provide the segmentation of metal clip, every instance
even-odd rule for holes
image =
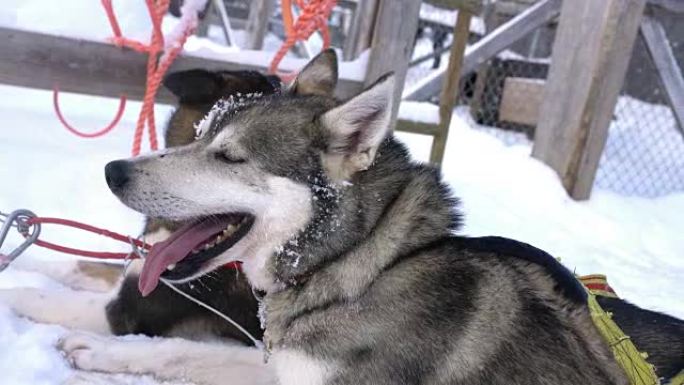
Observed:
[[[28,219],[36,217],[34,213],[25,209],[18,209],[7,215],[0,229],[0,250],[12,226],[16,226],[17,229],[25,238],[24,242],[7,255],[0,252],[0,273],[14,260],[20,255],[32,244],[37,240],[40,234],[41,226],[40,224],[29,225],[27,222]],[[30,232],[31,228],[34,231]]]

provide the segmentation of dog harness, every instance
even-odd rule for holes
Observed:
[[[556,288],[561,291],[566,298],[579,305],[588,306],[592,320],[604,340],[610,348],[616,360],[627,376],[631,385],[684,385],[684,370],[665,383],[661,383],[655,371],[654,366],[647,362],[647,354],[639,352],[629,336],[624,333],[612,319],[612,314],[602,308],[595,297],[600,296],[614,298],[619,298],[613,289],[609,286],[605,275],[590,275],[578,277],[560,263],[560,260],[553,257],[544,251],[528,244],[506,238],[489,236],[491,237],[459,237],[463,247],[473,251],[490,252],[512,257],[535,264],[543,268],[557,284]]]
[[[639,351],[631,340],[612,319],[612,314],[604,310],[595,297],[600,296],[612,298],[619,298],[609,285],[605,275],[595,274],[578,277],[579,281],[584,285],[588,295],[587,301],[592,320],[606,343],[608,344],[616,360],[627,376],[631,385],[660,385],[661,383],[655,372],[655,367],[647,362],[648,355]],[[684,385],[684,370],[670,380],[666,385]]]

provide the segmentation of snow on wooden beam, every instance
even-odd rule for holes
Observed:
[[[425,2],[438,7],[450,9],[454,9],[463,10],[476,15],[480,13],[482,9],[483,5],[483,0],[425,0]]]
[[[61,91],[118,98],[123,93],[130,99],[141,100],[144,94],[146,78],[146,65],[147,55],[130,50],[118,48],[106,42],[78,39],[0,27],[0,83],[23,87],[51,90],[58,84]],[[199,68],[210,70],[256,70],[264,72],[269,64],[272,53],[257,51],[244,51],[215,53],[206,50],[179,56],[171,67],[170,72]],[[340,71],[341,76],[337,92],[339,97],[345,98],[356,94],[362,90],[363,76],[365,72],[365,63],[361,59],[355,62],[341,64]],[[285,60],[283,64],[284,70],[294,70],[304,65],[306,60]],[[160,89],[157,101],[163,103],[172,103],[176,100],[167,90]]]

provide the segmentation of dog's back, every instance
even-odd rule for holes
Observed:
[[[404,151],[400,144],[390,141],[379,148],[380,161],[356,183],[366,186],[359,199],[372,207],[372,202],[391,202],[381,214],[377,225],[369,235],[339,259],[323,266],[312,275],[298,279],[295,286],[266,296],[267,342],[281,349],[273,356],[282,379],[292,365],[312,365],[329,384],[367,383],[386,384],[627,384],[626,380],[591,321],[581,289],[564,283],[564,277],[572,275],[560,265],[544,266],[541,259],[519,257],[533,249],[512,241],[493,244],[494,239],[485,240],[456,237],[444,232],[454,224],[451,204],[436,203],[449,195],[435,173],[421,166],[407,169],[388,165]]]

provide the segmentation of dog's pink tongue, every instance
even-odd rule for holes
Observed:
[[[225,225],[213,220],[206,220],[204,221],[184,226],[175,232],[167,239],[154,244],[147,255],[139,278],[139,290],[143,296],[146,296],[154,290],[158,284],[161,275],[169,265],[179,262],[184,258],[194,249],[213,236],[222,231]]]

